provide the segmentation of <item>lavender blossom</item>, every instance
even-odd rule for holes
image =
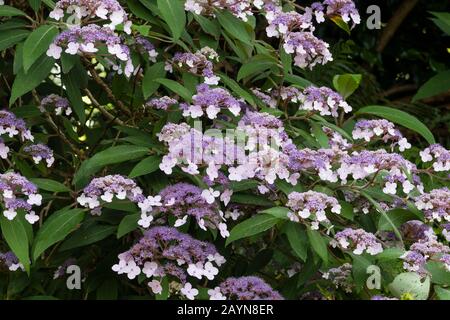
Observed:
[[[37,187],[26,178],[14,172],[8,172],[0,175],[0,198],[3,203],[4,208],[3,215],[9,220],[13,220],[16,216],[19,209],[26,211],[25,218],[30,224],[34,224],[39,218],[32,209],[33,204],[34,205],[40,206],[42,201],[42,196],[36,192],[38,192]]]
[[[329,50],[329,44],[318,38],[310,32],[292,32],[287,35],[284,40],[283,47],[286,53],[291,54],[295,53],[294,64],[295,65],[301,68],[307,68],[312,69],[315,65],[319,64],[323,65],[333,60],[331,53]]]
[[[183,111],[183,116],[187,117],[189,116],[194,119],[203,116],[205,112],[210,120],[217,118],[217,114],[223,109],[228,110],[235,116],[238,116],[241,110],[240,101],[232,96],[228,91],[222,88],[211,88],[206,84],[197,85],[197,93],[192,98],[192,104],[183,103],[179,105]]]
[[[39,164],[42,160],[45,160],[47,167],[51,167],[55,160],[54,155],[53,157],[53,152],[47,145],[43,144],[35,144],[28,146],[24,147],[24,152],[25,152],[31,155],[35,164]]]
[[[265,281],[260,278],[252,276],[247,277],[233,278],[229,278],[213,289],[208,290],[208,295],[210,296],[210,300],[284,300],[284,298],[276,291],[271,288]]]
[[[165,96],[158,98],[154,98],[146,102],[145,105],[147,107],[152,107],[163,110],[167,110],[171,105],[174,105],[178,103],[179,102],[175,99],[171,98],[167,96]]]
[[[23,271],[25,270],[23,265],[19,261],[15,254],[10,251],[5,253],[0,253],[0,262],[2,263],[7,267],[9,271],[16,271],[19,269]]]
[[[311,229],[318,230],[320,223],[330,223],[329,219],[327,218],[325,210],[330,209],[332,213],[340,214],[341,208],[340,204],[336,199],[325,194],[313,191],[308,191],[303,193],[293,192],[288,195],[288,201],[286,205],[288,207],[292,210],[288,215],[291,221],[299,222],[301,218],[303,220],[307,219],[311,220]]]
[[[223,214],[214,198],[210,199],[210,195],[209,190],[203,190],[197,186],[185,183],[177,183],[162,190],[159,194],[162,205],[153,211],[152,216],[161,215],[165,217],[172,215],[177,218],[175,225],[176,228],[185,224],[188,217],[194,218],[201,229],[206,230],[210,228],[219,230],[223,238],[229,235]]]
[[[416,272],[421,275],[424,276],[428,274],[427,270],[425,268],[426,263],[430,260],[435,260],[439,261],[443,263],[445,268],[450,272],[450,261],[449,257],[450,249],[449,247],[440,243],[434,239],[431,240],[419,241],[413,244],[400,258],[404,260],[403,266],[406,271]]]
[[[330,115],[335,118],[339,116],[338,112],[340,107],[345,113],[351,112],[352,108],[342,97],[341,95],[334,91],[326,87],[321,87],[319,88],[311,86],[304,90],[302,97],[300,99],[301,103],[300,110],[305,110],[313,112],[319,112],[320,115],[325,116]]]
[[[6,146],[5,142],[1,137],[0,140],[0,158],[5,159],[7,159],[8,155],[8,154],[10,150],[8,146]]]
[[[347,22],[353,21],[353,24],[359,24],[361,21],[359,13],[356,8],[355,3],[351,0],[324,0],[322,5],[326,6],[326,14],[331,17],[336,16],[341,16],[343,21],[349,23]]]
[[[28,129],[24,120],[16,117],[13,113],[6,110],[0,110],[0,136],[6,134],[11,138],[18,136],[21,141],[33,141],[34,139],[29,129]]]
[[[434,221],[441,222],[442,220],[446,221],[450,221],[450,190],[445,187],[440,189],[435,189],[427,193],[423,194],[419,196],[415,199],[415,205],[419,210],[423,210],[425,215],[425,219],[432,222]]]
[[[158,56],[158,52],[156,50],[155,46],[147,39],[141,36],[138,36],[134,38],[137,46],[140,51],[147,54],[151,62],[156,62],[156,57]]]
[[[342,231],[337,232],[334,238],[330,243],[332,247],[339,247],[344,250],[350,249],[353,253],[357,255],[361,255],[365,251],[371,255],[375,255],[382,252],[383,250],[381,243],[379,243],[376,237],[371,233],[367,232],[362,229],[355,229],[347,228]]]
[[[109,20],[109,24],[105,24],[104,26],[114,30],[116,26],[123,23],[124,25],[124,30],[127,34],[131,34],[131,26],[132,22],[128,20],[127,14],[118,1],[114,0],[61,0],[56,3],[54,8],[50,13],[49,17],[58,21],[62,19],[65,14],[70,14],[80,20],[80,23],[85,22],[91,19],[96,19]]]
[[[419,241],[436,240],[437,238],[433,230],[433,228],[418,220],[412,220],[404,223],[400,226],[399,230],[401,234],[403,239],[415,242]]]
[[[206,278],[212,281],[218,273],[218,269],[225,261],[212,244],[197,240],[186,234],[181,233],[174,228],[166,227],[153,227],[144,233],[143,237],[127,251],[118,255],[119,263],[113,266],[112,269],[119,274],[127,274],[129,279],[133,279],[141,273],[145,274],[146,278],[153,278],[149,285],[155,293],[158,293],[160,286],[160,280],[165,276],[170,276],[185,286],[189,275],[198,279]]]
[[[41,112],[49,111],[50,112],[55,112],[56,115],[60,115],[64,114],[68,116],[73,113],[68,100],[68,99],[59,96],[55,94],[50,94],[42,99],[39,108]]]
[[[225,10],[231,13],[238,18],[244,21],[247,21],[249,16],[253,15],[252,10],[253,5],[257,7],[257,8],[261,8],[264,3],[264,0],[237,0],[233,1],[221,0],[186,0],[185,5],[185,10],[194,13],[198,15],[211,16],[215,16],[215,10]]]
[[[98,52],[100,46],[106,46],[109,54],[126,64],[123,71],[128,77],[133,72],[134,68],[131,60],[129,47],[122,43],[121,38],[113,32],[110,28],[100,27],[94,24],[92,24],[81,27],[76,26],[59,34],[54,40],[47,51],[47,55],[56,59],[60,59],[63,48],[65,48],[65,52],[71,55],[82,54],[92,54]],[[116,69],[120,69],[118,65],[112,64]]]
[[[141,188],[131,179],[118,175],[108,175],[106,176],[92,179],[88,186],[84,187],[82,194],[77,199],[78,203],[83,206],[91,208],[91,214],[96,215],[101,215],[101,201],[108,203],[112,202],[114,197],[120,200],[127,199],[132,202],[137,203],[143,202],[145,199]]]
[[[444,148],[438,144],[433,144],[419,153],[423,162],[429,162],[434,160],[432,166],[434,171],[438,172],[449,171],[450,169],[450,151]]]
[[[341,134],[334,130],[330,128],[324,126],[322,129],[327,136],[329,140],[330,147],[333,149],[338,150],[346,150],[352,148],[352,144],[348,142],[348,140],[344,138]]]
[[[218,61],[218,54],[212,49],[208,47],[205,47],[194,53],[176,53],[173,58],[172,64],[193,74],[203,76],[204,78],[204,83],[210,85],[217,85],[220,79],[221,78],[214,74],[213,68],[213,64],[210,60]]]
[[[391,122],[383,119],[381,120],[359,120],[356,124],[354,128],[352,134],[354,139],[363,139],[369,143],[374,137],[378,137],[385,143],[392,141],[394,145],[399,145],[399,150],[403,152],[406,149],[411,149],[411,144],[403,136],[400,131],[396,129],[394,124]]]
[[[352,275],[352,265],[348,263],[345,263],[339,267],[330,269],[322,275],[323,278],[328,280],[332,282],[336,289],[341,288],[347,293],[352,293],[354,285]]]

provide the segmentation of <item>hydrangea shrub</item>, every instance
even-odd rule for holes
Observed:
[[[7,62],[0,67],[11,70],[12,79],[4,77],[6,97],[0,111],[0,203],[2,207],[0,253],[0,298],[170,299],[257,300],[308,299],[443,299],[450,294],[450,193],[449,189],[450,151],[436,142],[430,130],[417,118],[389,106],[353,107],[348,99],[358,87],[362,76],[353,74],[335,75],[333,89],[307,79],[311,71],[333,63],[336,40],[320,31],[322,24],[332,24],[349,32],[362,22],[353,0],[329,0],[301,3],[284,0],[60,0],[22,6],[14,3],[0,5],[0,52]],[[69,291],[67,282],[75,265],[80,270],[81,288]]]

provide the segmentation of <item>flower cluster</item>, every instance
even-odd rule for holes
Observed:
[[[223,214],[215,200],[215,196],[219,197],[219,191],[203,190],[194,185],[183,183],[177,183],[162,190],[159,194],[161,205],[157,209],[152,212],[153,217],[161,213],[164,218],[172,215],[176,218],[175,227],[183,226],[187,221],[188,216],[194,218],[201,229],[206,230],[210,228],[219,230],[222,237],[228,237],[229,235]]]
[[[436,240],[437,238],[433,230],[433,228],[422,222],[418,220],[410,220],[401,225],[399,229],[403,239],[414,242],[432,240]]]
[[[334,239],[330,243],[332,247],[339,247],[344,250],[351,249],[353,253],[357,255],[361,255],[365,251],[371,255],[375,255],[383,251],[382,245],[372,233],[367,232],[362,229],[357,229],[347,228],[342,231],[336,233]]]
[[[16,117],[13,113],[6,110],[0,110],[0,136],[6,134],[10,138],[17,136],[19,137],[21,141],[33,141],[34,139],[29,129],[28,129],[24,120]]]
[[[82,54],[92,54],[98,52],[103,46],[107,46],[107,52],[119,60],[119,61],[126,62],[124,73],[128,76],[133,72],[134,68],[131,60],[129,47],[124,44],[119,36],[114,33],[110,28],[103,27],[93,24],[81,27],[77,26],[64,31],[57,36],[47,51],[47,55],[56,59],[60,59],[62,51],[65,48],[64,52],[71,55]],[[119,68],[117,64],[110,63],[117,68]]]
[[[434,160],[432,166],[435,172],[450,171],[450,151],[444,148],[438,144],[433,144],[419,153],[423,162],[429,162]]]
[[[427,193],[423,194],[419,196],[415,199],[415,205],[419,210],[423,210],[425,215],[425,219],[432,222],[433,221],[441,222],[442,220],[446,221],[450,221],[450,190],[445,187],[440,189],[435,189]]]
[[[329,223],[329,219],[327,218],[325,210],[330,209],[332,213],[340,214],[341,208],[340,204],[336,199],[325,194],[313,191],[308,191],[303,193],[293,192],[288,195],[288,201],[286,205],[288,207],[293,211],[288,214],[290,219],[297,222],[301,220],[309,219],[312,220],[311,225],[311,229],[315,230],[319,229],[319,223]]]
[[[129,279],[133,279],[137,276],[142,273],[148,278],[153,278],[155,279],[147,284],[151,287],[154,293],[161,293],[161,287],[160,282],[156,278],[161,278],[165,276],[171,276],[184,285],[183,295],[193,297],[192,286],[186,286],[188,275],[200,279],[204,277],[212,281],[218,273],[218,269],[226,260],[220,255],[212,244],[197,240],[186,234],[181,233],[174,228],[166,227],[153,227],[144,233],[143,237],[127,251],[118,255],[119,263],[113,266],[112,269],[119,274],[127,274]]]
[[[42,99],[39,108],[41,112],[45,112],[47,111],[51,112],[55,112],[56,115],[60,115],[64,114],[69,117],[72,112],[68,99],[65,98],[55,94],[50,94]]]
[[[10,271],[16,271],[19,269],[23,271],[24,269],[23,265],[21,264],[16,256],[13,252],[9,251],[10,252],[2,253],[0,251],[0,262],[4,264],[8,269]]]
[[[0,175],[0,197],[2,200],[4,208],[3,215],[9,220],[13,220],[17,215],[17,211],[21,209],[26,211],[25,218],[30,224],[34,224],[39,218],[32,209],[33,204],[34,205],[40,206],[42,201],[42,196],[36,192],[38,192],[37,187],[26,178],[14,172],[8,172]]]
[[[101,201],[108,203],[112,202],[114,197],[120,200],[128,199],[132,202],[137,203],[143,202],[145,198],[140,187],[139,188],[133,180],[119,175],[108,175],[106,176],[92,179],[90,183],[84,188],[82,194],[77,199],[78,203],[83,206],[91,209],[91,214],[96,215],[101,215]]]
[[[196,118],[202,117],[205,112],[209,119],[213,119],[217,118],[217,114],[223,109],[230,111],[234,116],[238,116],[241,110],[240,103],[242,101],[235,98],[226,90],[222,88],[211,88],[206,84],[197,85],[197,93],[192,98],[192,104],[183,103],[179,105],[183,111],[183,116],[187,117]]]
[[[55,160],[54,155],[53,157],[53,152],[47,145],[43,144],[39,143],[41,144],[35,144],[24,147],[24,152],[29,154],[32,157],[35,164],[39,164],[42,160],[45,160],[47,167],[51,167]]]
[[[303,94],[300,98],[300,110],[305,110],[313,112],[319,112],[320,115],[325,116],[330,115],[334,117],[338,117],[339,115],[338,111],[340,107],[345,113],[352,111],[352,107],[343,99],[341,95],[327,87],[316,87],[310,86],[303,91]]]
[[[406,271],[416,272],[421,275],[425,275],[428,273],[425,267],[426,263],[431,260],[435,260],[439,261],[443,263],[445,268],[450,272],[450,248],[447,246],[440,243],[433,239],[429,240],[425,240],[419,241],[411,245],[408,251],[405,252],[400,258],[404,260],[403,266]]]
[[[327,136],[329,140],[329,144],[332,149],[339,150],[346,150],[352,148],[352,144],[348,142],[348,140],[344,138],[341,134],[327,127],[322,127],[322,129]]]
[[[373,137],[379,137],[385,143],[391,141],[399,146],[399,150],[403,152],[406,149],[411,149],[411,144],[403,136],[400,131],[396,129],[394,124],[392,122],[383,119],[379,120],[360,120],[356,123],[355,127],[352,132],[353,138],[356,139],[363,139],[369,143]]]
[[[358,11],[353,1],[351,0],[324,0],[323,3],[315,2],[311,7],[313,9],[317,19],[321,20],[325,12],[327,16],[331,17],[338,16],[342,17],[342,20],[347,23],[351,21],[353,22],[353,25],[361,23],[361,19]]]
[[[446,223],[441,225],[442,229],[442,234],[446,240],[446,241],[450,242],[450,223]]]
[[[261,10],[265,0],[238,0],[234,1],[220,0],[186,0],[185,5],[185,10],[194,13],[198,15],[210,16],[214,16],[216,10],[223,10],[227,11],[231,13],[238,18],[244,21],[247,21],[249,16],[253,15],[252,8],[254,6]]]
[[[423,187],[418,176],[413,173],[416,171],[415,165],[405,159],[400,155],[395,153],[389,153],[382,149],[375,151],[364,150],[360,152],[354,152],[350,155],[343,158],[340,167],[337,171],[341,180],[345,183],[347,180],[348,175],[352,175],[354,180],[363,179],[382,170],[386,170],[389,173],[383,178],[386,182],[383,192],[387,194],[396,194],[397,190],[397,183],[401,183],[404,193],[408,194],[416,187],[419,191],[423,191]],[[412,181],[408,181],[408,174],[412,172]]]
[[[171,106],[176,104],[179,102],[175,99],[167,96],[165,96],[158,98],[154,98],[146,102],[145,105],[147,107],[152,107],[157,109],[166,110]]]
[[[122,24],[124,25],[124,31],[129,34],[131,33],[131,26],[132,22],[128,20],[127,14],[120,4],[117,0],[61,0],[56,3],[54,8],[50,13],[49,17],[58,21],[62,19],[66,13],[71,15],[80,21],[77,25],[92,19],[97,19],[108,20],[109,23],[103,26],[108,27],[113,31],[117,25]]]
[[[198,51],[194,53],[176,53],[172,60],[172,65],[176,66],[182,69],[184,69],[193,74],[198,75],[204,77],[204,83],[210,85],[218,85],[220,78],[214,74],[213,68],[213,64],[210,60],[218,61],[218,54],[212,49],[208,47],[203,47]],[[171,65],[166,67],[170,72],[172,69]]]
[[[266,15],[266,19],[268,20],[269,24],[266,28],[266,32],[268,37],[283,37],[294,31],[303,31],[307,30],[314,31],[314,27],[312,23],[312,16],[310,12],[305,12],[303,15],[295,11],[283,12],[279,7],[274,7],[273,10],[269,10]]]
[[[137,45],[138,49],[141,53],[145,53],[149,56],[148,57],[151,62],[156,62],[156,57],[158,56],[158,52],[157,52],[155,47],[149,40],[144,37],[140,36],[137,36],[133,39],[135,39],[135,44]]]
[[[294,32],[288,34],[284,41],[283,47],[286,53],[291,54],[295,53],[294,64],[295,65],[301,68],[307,68],[312,69],[315,65],[320,64],[324,65],[333,60],[332,54],[329,50],[329,44],[318,38],[310,32]]]
[[[334,284],[336,288],[342,288],[345,292],[350,293],[352,292],[354,286],[353,282],[352,273],[352,265],[348,263],[345,263],[339,267],[330,269],[322,275],[323,278],[329,280]]]
[[[210,296],[210,300],[283,300],[283,297],[276,291],[271,288],[265,281],[258,277],[252,276],[246,276],[248,277],[229,278],[213,289],[208,290],[208,295]]]

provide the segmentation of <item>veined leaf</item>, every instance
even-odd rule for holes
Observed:
[[[281,220],[273,215],[267,214],[258,214],[240,223],[234,227],[231,231],[229,236],[226,241],[226,246],[235,241],[240,239],[249,237],[263,232],[271,228]]]
[[[24,43],[23,54],[23,67],[26,73],[33,64],[48,48],[51,43],[58,33],[58,28],[54,25],[42,25],[33,31],[27,38]]]
[[[179,39],[184,30],[186,22],[186,17],[184,7],[184,3],[180,0],[157,0],[157,5],[159,10],[162,17],[168,25],[172,33],[173,39],[175,40]]]

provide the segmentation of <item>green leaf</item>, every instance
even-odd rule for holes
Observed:
[[[0,16],[6,17],[19,16],[26,16],[25,12],[22,11],[14,7],[6,5],[0,5]]]
[[[327,242],[324,238],[319,232],[315,230],[311,230],[308,226],[307,229],[307,235],[312,248],[324,262],[326,265],[328,262],[328,257]]]
[[[164,69],[164,62],[158,62],[147,68],[142,82],[142,89],[145,100],[158,90],[160,83],[153,80],[165,77],[166,72]]]
[[[85,214],[83,209],[69,209],[65,208],[52,214],[47,218],[42,226],[39,230],[34,241],[32,252],[32,256],[34,261],[48,248],[54,244],[65,239],[67,235],[76,229],[83,219]]]
[[[393,295],[399,298],[406,294],[411,294],[415,300],[426,300],[428,297],[430,289],[430,278],[427,276],[423,283],[421,277],[419,274],[412,272],[408,272],[406,273],[402,273],[396,276],[393,282],[389,285],[389,289]]]
[[[369,266],[373,263],[365,257],[360,255],[350,254],[352,258],[353,262],[352,271],[353,277],[355,284],[356,288],[358,292],[365,286],[368,275],[367,272]]]
[[[308,80],[296,75],[288,74],[289,75],[285,75],[285,81],[287,81],[287,82],[295,85],[303,89],[308,87],[310,86],[314,86],[314,84]]]
[[[260,212],[261,213],[269,214],[277,218],[282,219],[288,219],[288,212],[290,211],[288,208],[284,207],[271,207],[273,208],[266,209]]]
[[[26,73],[33,64],[48,48],[51,43],[58,33],[58,28],[54,25],[42,25],[33,31],[27,38],[24,43],[23,56],[23,67]]]
[[[73,184],[78,187],[85,184],[90,175],[95,173],[102,168],[107,165],[119,163],[131,160],[138,159],[144,156],[148,153],[148,148],[144,147],[137,146],[131,145],[121,145],[117,146],[111,147],[96,154],[91,158],[84,161],[76,173],[73,180]]]
[[[23,265],[28,274],[30,270],[29,247],[28,235],[25,228],[23,224],[17,217],[11,221],[2,215],[0,216],[0,222],[2,234],[5,240],[9,247]]]
[[[63,243],[60,248],[60,251],[63,251],[84,246],[92,244],[102,240],[113,234],[116,230],[116,226],[104,225],[97,224],[93,223],[86,227],[78,229],[77,231],[73,233],[71,237],[64,242]]]
[[[426,265],[426,269],[430,272],[431,276],[432,282],[436,284],[450,286],[450,273],[444,266],[442,262],[433,261],[429,261]]]
[[[13,30],[1,31],[0,36],[0,51],[2,51],[16,44],[28,36],[29,32],[29,31],[21,29],[17,29],[19,30]],[[2,7],[1,5],[0,8]]]
[[[216,12],[217,17],[220,24],[228,33],[232,37],[241,41],[249,45],[252,45],[252,38],[248,31],[247,32],[246,23],[236,17],[227,11]]]
[[[41,4],[41,0],[28,0],[29,3],[33,10],[33,11],[38,12],[39,9]]]
[[[191,101],[192,95],[190,91],[184,87],[179,83],[173,80],[160,78],[158,79],[153,80],[163,85],[169,89],[177,94],[185,100],[187,101]]]
[[[357,115],[366,114],[370,114],[378,116],[386,119],[403,126],[420,134],[426,139],[429,144],[434,144],[435,140],[433,135],[429,129],[419,120],[415,117],[403,111],[396,109],[388,107],[380,106],[370,106],[364,107],[358,110],[355,114]]]
[[[9,103],[11,105],[20,97],[35,88],[45,79],[46,79],[54,65],[54,60],[46,55],[42,55],[33,65],[26,74],[23,69],[19,71],[14,81],[12,88],[11,95]]]
[[[174,40],[179,39],[184,30],[186,22],[186,18],[184,8],[184,3],[180,0],[157,0],[157,5],[159,10],[162,17],[168,25],[171,31]]]
[[[322,126],[314,121],[310,121],[311,128],[314,135],[321,148],[326,148],[326,149],[330,148],[329,144],[329,140],[327,136],[323,130],[322,131]]]
[[[198,22],[203,31],[217,38],[220,37],[220,28],[215,21],[212,21],[207,18],[200,15],[194,14],[193,15],[194,19]]]
[[[244,89],[235,81],[224,74],[222,73],[217,73],[220,77],[222,82],[228,87],[236,94],[240,97],[244,98],[250,105],[255,106],[256,106],[255,102],[251,94]]]
[[[149,157],[142,160],[133,168],[131,172],[128,176],[131,178],[133,178],[151,173],[157,170],[162,159],[158,156],[149,156]]]
[[[433,18],[432,20],[438,27],[448,35],[450,35],[450,12],[431,12],[436,18],[437,19]]]
[[[285,233],[292,248],[294,252],[302,261],[306,262],[307,255],[308,249],[308,239],[307,234],[305,228],[301,225],[294,222],[290,222],[286,224]]]
[[[450,70],[446,70],[441,72],[434,76],[430,79],[424,84],[420,87],[417,93],[413,98],[413,102],[427,98],[432,97],[450,90]]]
[[[359,87],[362,78],[362,74],[343,74],[341,75],[335,75],[333,79],[333,83],[334,87],[341,96],[345,99],[346,99],[353,94],[355,90]]]
[[[240,80],[251,75],[259,74],[262,72],[275,66],[277,66],[275,58],[265,55],[256,55],[248,62],[242,65],[238,73],[237,77],[237,81],[241,81]]]
[[[434,290],[440,301],[441,300],[450,300],[450,291],[449,289],[445,289],[439,286],[434,286]]]
[[[233,194],[231,198],[231,202],[243,204],[247,204],[261,206],[273,206],[273,202],[269,200],[265,197],[251,194],[244,194],[236,193],[238,194]]]
[[[347,23],[343,20],[341,16],[337,15],[331,17],[331,19],[337,26],[343,30],[348,34],[350,35],[351,33],[350,29]]]
[[[39,178],[32,178],[29,180],[40,188],[38,189],[40,189],[53,192],[69,192],[71,191],[68,187],[61,183],[57,181],[49,179]]]
[[[81,71],[76,68],[72,68],[72,70],[66,74],[62,74],[62,79],[66,89],[67,95],[76,114],[81,123],[85,124],[86,118],[85,114],[84,105],[80,89],[81,81],[79,72]]]
[[[388,261],[395,260],[400,258],[400,256],[404,254],[404,250],[399,248],[386,248],[388,249],[384,249],[383,252],[380,253],[376,255],[377,260],[382,261]]]
[[[231,231],[229,236],[226,241],[226,246],[235,241],[240,239],[249,237],[263,232],[271,228],[278,223],[280,219],[269,214],[258,214],[240,223],[234,227]]]
[[[121,221],[118,227],[117,232],[117,238],[120,238],[126,234],[138,228],[138,224],[137,223],[140,218],[140,213],[135,213],[137,214],[126,215]]]
[[[402,209],[394,209],[389,211],[388,211],[384,217],[384,215],[380,216],[380,218],[378,222],[378,230],[388,231],[392,231],[394,230],[392,224],[396,227],[398,228],[404,223],[411,220],[417,220],[417,216],[415,214],[410,211]]]

